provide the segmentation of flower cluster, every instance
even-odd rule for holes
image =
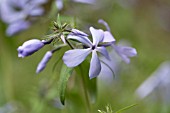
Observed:
[[[9,36],[11,36],[21,31],[26,29],[31,25],[32,21],[32,18],[34,21],[35,17],[40,16],[44,13],[44,9],[42,7],[43,4],[47,2],[47,0],[2,0],[0,4],[0,16],[3,22],[4,21],[7,25],[8,23],[8,29],[7,27],[6,34]]]
[[[53,53],[63,46],[70,46],[71,50],[66,51],[64,54],[62,59],[65,64],[69,67],[75,67],[82,63],[86,58],[88,55],[92,53],[92,56],[90,62],[89,76],[90,78],[91,79],[98,76],[100,74],[101,70],[101,62],[99,58],[101,54],[105,59],[110,60],[111,60],[109,54],[109,53],[106,48],[110,46],[113,48],[122,59],[124,61],[127,63],[131,62],[130,61],[129,57],[134,57],[137,53],[135,49],[130,47],[127,47],[116,45],[116,41],[112,34],[111,35],[110,29],[107,23],[103,20],[99,20],[99,23],[106,25],[107,31],[103,31],[102,29],[97,29],[93,27],[88,28],[90,29],[91,35],[89,35],[77,29],[68,29],[67,24],[59,25],[56,23],[54,23],[55,29],[54,28],[55,35],[50,35],[52,36],[49,40],[45,41],[44,40],[40,41],[41,40],[34,39],[27,41],[21,46],[18,49],[18,56],[23,58],[24,57],[28,56],[34,53],[40,49],[44,46],[50,43],[59,38],[63,41],[64,44],[62,44],[53,50],[47,52],[42,60],[39,64],[37,68],[37,73],[41,72],[46,66],[47,62],[51,59]],[[83,48],[78,48],[74,47],[70,40],[72,40],[81,44]],[[91,42],[90,37],[92,37],[92,41]]]
[[[6,32],[7,35],[10,36],[14,35],[22,31],[27,29],[31,26],[34,21],[38,19],[37,17],[41,16],[44,14],[45,10],[43,6],[44,5],[51,2],[49,1],[51,0],[0,0],[0,19],[5,23],[8,25]],[[55,3],[58,10],[58,11],[62,10],[64,5],[63,4],[64,1],[62,0],[55,0],[55,1],[51,3]],[[87,4],[93,4],[97,1],[95,0],[71,0],[69,1],[76,2]]]

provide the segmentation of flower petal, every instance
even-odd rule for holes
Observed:
[[[44,13],[44,9],[40,7],[34,8],[34,6],[31,10],[30,7],[27,13],[31,16],[40,16]],[[29,11],[30,10],[32,11]]]
[[[105,47],[98,47],[95,49],[99,52],[105,57],[109,60],[110,60],[109,54],[108,53]]]
[[[84,61],[88,54],[90,54],[91,50],[90,48],[86,49],[78,49],[70,50],[66,52],[65,53],[63,57],[63,60],[65,64],[69,67],[74,67],[78,65],[82,62]]]
[[[98,23],[102,24],[106,27],[107,31],[111,32],[110,28],[107,22],[102,19],[100,19],[99,18]]]
[[[92,58],[90,64],[89,76],[90,78],[91,79],[98,76],[101,70],[101,64],[97,54],[95,50],[93,50],[92,54]]]
[[[49,0],[34,0],[30,1],[31,4],[40,5],[45,3]]]
[[[135,48],[129,47],[121,47],[123,53],[128,56],[131,57],[133,57],[137,55],[137,52]]]
[[[104,33],[103,30],[99,29],[96,29],[92,27],[90,27],[90,31],[92,35],[93,41],[93,45],[98,45],[98,43],[102,41],[104,37]]]
[[[6,34],[9,36],[15,35],[15,34],[19,33],[19,32],[27,29],[30,25],[30,23],[26,21],[17,21],[17,22],[10,24],[7,29]]]
[[[61,10],[63,7],[63,0],[56,0],[56,3],[55,3],[57,7],[58,10]]]
[[[90,48],[92,46],[92,42],[87,38],[88,35],[81,31],[75,29],[71,30],[74,32],[72,33],[70,33],[67,37],[67,39],[74,39],[80,42],[89,46]]]
[[[72,33],[78,35],[89,37],[87,36],[89,35],[77,29],[72,29]]]
[[[102,41],[103,42],[112,42],[116,41],[112,34],[108,31],[105,31],[104,33],[104,37]]]
[[[137,53],[136,49],[132,48],[133,47],[119,46],[112,44],[112,46],[118,54],[122,59],[122,60],[128,64],[129,62],[130,64],[130,58],[128,57],[133,57],[137,55]]]
[[[74,2],[78,2],[88,4],[93,4],[97,1],[95,0],[73,0]]]

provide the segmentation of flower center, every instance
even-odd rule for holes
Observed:
[[[92,51],[93,50],[96,48],[94,44],[92,47]]]

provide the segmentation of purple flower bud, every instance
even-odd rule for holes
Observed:
[[[41,41],[37,39],[31,39],[33,40],[29,40],[25,42],[24,42],[22,46],[19,46],[17,50],[18,50],[18,57],[22,57],[23,58],[27,56],[31,55],[35,52],[42,48],[44,45],[45,44]]]
[[[52,55],[52,52],[50,51],[48,51],[44,56],[40,63],[38,64],[37,68],[36,73],[40,73],[46,66],[47,62],[51,59]]]

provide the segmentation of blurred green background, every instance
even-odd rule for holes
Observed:
[[[138,100],[134,94],[135,91],[138,87],[159,65],[162,61],[170,60],[170,0],[107,0],[99,1],[97,0],[97,3],[90,5],[81,4],[79,3],[65,2],[64,8],[60,13],[61,17],[66,21],[72,19],[70,16],[76,17],[77,23],[77,28],[87,31],[89,26],[94,26],[98,28],[103,27],[97,23],[98,19],[103,19],[108,23],[111,28],[112,33],[118,42],[122,39],[129,41],[133,47],[137,49],[138,54],[137,57],[131,59],[131,63],[129,64],[121,63],[122,67],[120,74],[109,85],[98,83],[98,90],[97,101],[92,106],[93,113],[98,113],[97,109],[104,110],[106,105],[110,104],[115,111],[133,104],[138,104],[138,105],[124,112],[127,113],[170,113],[170,105],[165,105],[160,101],[149,100],[147,97],[145,100]],[[50,9],[47,14],[34,24],[27,30],[20,33],[12,37],[7,37],[4,30],[8,27],[2,22],[0,22],[0,109],[5,111],[1,113],[61,113],[86,113],[86,106],[84,102],[84,96],[81,83],[75,82],[78,78],[74,75],[70,78],[67,89],[66,100],[66,106],[60,110],[56,107],[58,102],[56,89],[57,85],[58,74],[60,71],[60,65],[57,66],[53,72],[52,70],[56,60],[58,60],[61,55],[59,52],[54,55],[48,64],[45,70],[39,74],[35,74],[36,67],[46,51],[52,47],[46,47],[31,56],[22,59],[17,57],[17,47],[21,45],[25,41],[29,39],[36,38],[41,39],[44,35],[48,34],[49,29],[52,21],[57,19],[57,14],[48,15],[51,13]]]

